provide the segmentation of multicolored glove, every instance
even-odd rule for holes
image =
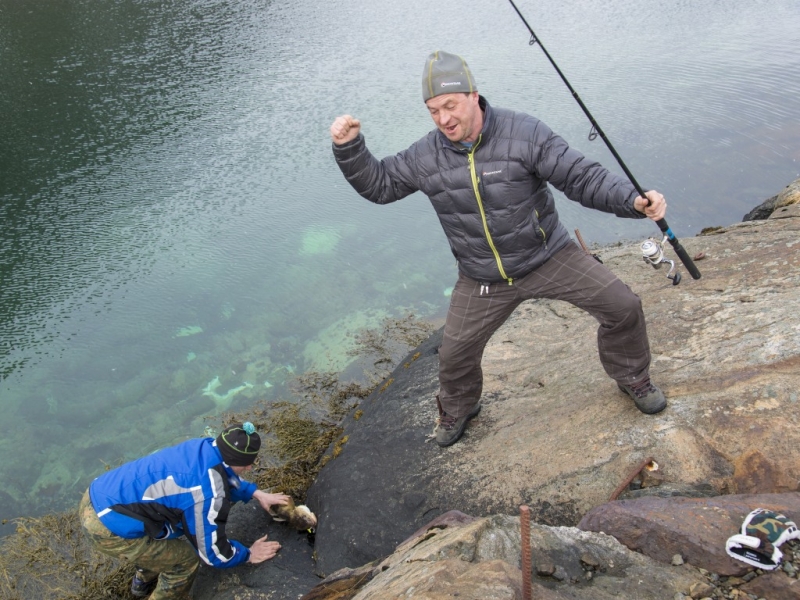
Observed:
[[[743,523],[740,533],[729,538],[726,543],[726,550],[729,555],[736,559],[756,567],[767,570],[772,570],[779,566],[783,556],[778,547],[789,540],[800,538],[800,532],[794,522],[788,519],[782,514],[759,508],[748,514]]]

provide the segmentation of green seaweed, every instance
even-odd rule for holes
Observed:
[[[252,421],[263,438],[267,456],[274,457],[270,460],[259,459],[254,466],[254,473],[251,477],[260,488],[288,494],[299,502],[304,502],[307,490],[326,461],[321,460],[326,451],[336,439],[341,437],[343,431],[338,422],[362,399],[369,395],[373,388],[352,383],[342,383],[337,380],[335,374],[311,372],[299,376],[293,385],[295,393],[306,401],[302,404],[289,402],[261,403],[256,407],[243,413],[227,415],[222,425],[248,420]],[[312,415],[312,410],[316,411],[317,415]]]
[[[16,533],[4,538],[0,555],[0,597],[9,600],[29,600],[33,598],[47,598],[56,600],[96,600],[127,597],[134,572],[134,567],[93,551],[83,535],[76,507],[72,510],[40,517],[15,519]]]

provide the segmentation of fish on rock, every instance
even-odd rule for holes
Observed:
[[[296,505],[290,497],[288,503],[284,505],[271,505],[268,511],[272,518],[278,522],[287,522],[290,526],[299,531],[303,531],[316,528],[317,523],[317,519],[313,512],[305,505]]]

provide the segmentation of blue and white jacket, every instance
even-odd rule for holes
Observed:
[[[136,538],[148,536],[154,539],[170,539],[185,535],[195,548],[203,562],[214,567],[232,567],[247,561],[250,550],[237,541],[228,539],[225,529],[230,508],[233,502],[250,500],[257,489],[256,485],[241,479],[225,464],[213,438],[198,438],[158,451],[105,473],[94,480],[89,489],[91,501],[101,521],[112,533],[123,538]]]

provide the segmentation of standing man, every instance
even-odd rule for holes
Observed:
[[[330,128],[334,156],[347,181],[365,198],[380,205],[393,202],[420,190],[427,195],[436,211],[458,265],[459,274],[451,298],[440,351],[437,442],[442,447],[455,443],[462,435],[468,421],[479,413],[482,382],[481,358],[488,340],[523,300],[535,298],[564,299],[598,319],[598,343],[600,359],[607,373],[644,413],[655,414],[667,407],[664,395],[649,379],[650,352],[641,300],[607,268],[577,247],[559,220],[548,183],[582,205],[623,217],[661,219],[666,215],[666,200],[656,190],[639,197],[631,183],[583,156],[534,116],[491,106],[478,92],[475,80],[463,57],[437,50],[427,58],[422,77],[422,97],[437,128],[399,154],[378,160],[367,149],[359,120],[347,115],[337,117]]]
[[[197,438],[159,451],[104,473],[91,483],[80,504],[79,513],[84,531],[91,545],[102,553],[134,563],[137,569],[131,587],[133,596],[160,600],[188,598],[201,559],[210,566],[228,568],[247,562],[256,564],[273,558],[280,548],[280,543],[267,541],[266,535],[253,543],[249,549],[237,541],[228,539],[225,528],[232,503],[255,498],[265,511],[274,505],[286,504],[290,498],[283,494],[271,494],[257,489],[256,485],[239,477],[251,468],[257,456],[261,441],[252,424],[247,422],[228,427],[216,438]]]

